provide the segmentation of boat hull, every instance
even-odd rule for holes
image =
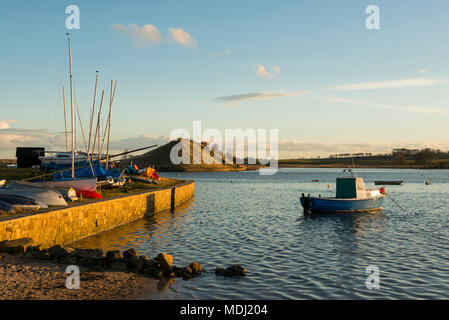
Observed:
[[[399,181],[375,181],[375,185],[400,185],[404,182],[401,180]]]
[[[0,195],[5,194],[14,194],[23,196],[28,197],[45,204],[49,206],[67,206],[66,202],[61,194],[55,190],[52,190],[34,185],[30,183],[25,183],[13,181],[7,184],[5,188],[0,188]]]
[[[309,197],[301,197],[301,204],[303,207],[305,213],[348,213],[367,212],[381,210],[383,202],[385,195],[379,195],[379,196],[370,198],[362,199],[345,199],[331,198]]]
[[[84,179],[80,178],[80,179],[75,178],[73,179],[69,178],[66,178],[62,179],[53,180],[45,181],[39,181],[38,183],[45,186],[53,188],[72,188],[78,191],[95,191],[97,186],[97,180],[96,178],[88,179]]]

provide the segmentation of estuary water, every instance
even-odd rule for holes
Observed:
[[[432,299],[449,298],[449,170],[377,169],[357,169],[357,175],[364,178],[366,188],[375,188],[373,180],[405,180],[402,186],[386,186],[387,191],[403,210],[386,197],[383,210],[376,213],[320,215],[304,216],[299,200],[301,192],[325,196],[335,196],[335,178],[344,175],[340,169],[286,168],[271,176],[259,175],[258,171],[238,172],[160,173],[164,176],[194,180],[196,184],[195,197],[172,212],[166,211],[75,243],[74,247],[99,247],[105,250],[135,248],[139,253],[154,257],[161,251],[174,255],[174,264],[184,266],[194,261],[200,262],[207,272],[197,278],[187,281],[177,278],[174,283],[159,282],[157,292],[147,297],[154,299]],[[215,266],[224,267],[238,263],[247,269],[247,277],[225,278],[214,275]],[[366,289],[367,266],[377,266],[379,270],[380,289]],[[432,184],[424,185],[429,178]]]

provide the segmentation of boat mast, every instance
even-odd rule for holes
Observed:
[[[92,111],[91,112],[90,126],[88,144],[88,158],[90,158],[90,152],[91,138],[93,121],[95,109],[96,97],[97,88],[98,80],[98,71],[96,71],[96,77],[94,94]]]
[[[65,128],[65,138],[66,148],[66,152],[68,152],[68,143],[67,130],[67,126],[66,111],[65,94],[65,89],[66,88],[62,87],[63,98],[64,112]]]
[[[110,138],[111,120],[111,111],[113,102],[115,95],[116,88],[117,84],[117,81],[115,81],[114,90],[112,92],[113,80],[111,80],[111,86],[110,101],[110,105],[108,119],[108,135],[107,142],[106,161],[106,169],[108,169],[109,157],[109,150]]]
[[[72,178],[74,178],[74,159],[75,155],[74,134],[74,120],[73,99],[73,84],[72,73],[71,52],[71,48],[70,37],[68,37],[69,58],[70,81],[70,87],[71,107],[71,133],[72,153]],[[67,35],[69,35],[68,32]]]
[[[94,140],[94,144],[92,149],[94,153],[95,147],[95,143],[99,144],[98,145],[98,158],[99,162],[101,158],[100,151],[101,153],[100,146],[100,120],[102,108],[104,94],[104,90],[102,90],[102,94],[100,104],[98,115],[96,131],[96,135]]]

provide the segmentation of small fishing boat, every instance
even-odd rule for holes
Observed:
[[[16,181],[8,182],[4,188],[0,188],[0,195],[5,194],[12,194],[19,195],[33,199],[37,201],[45,204],[48,206],[67,206],[67,204],[63,197],[58,191],[50,189],[31,183],[22,182]]]
[[[374,181],[375,185],[401,185],[403,182],[403,180],[390,180],[386,181],[382,180],[381,181],[377,180],[378,181]]]
[[[302,195],[300,201],[306,214],[313,213],[350,213],[376,211],[382,209],[383,200],[385,196],[385,192],[384,188],[376,189],[365,189],[363,178],[353,177],[342,177],[336,179],[336,197],[313,197]]]

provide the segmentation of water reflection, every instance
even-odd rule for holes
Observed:
[[[181,266],[198,260],[207,270],[241,263],[248,271],[247,277],[240,279],[222,279],[209,272],[191,281],[177,280],[171,284],[163,281],[154,284],[154,294],[147,298],[206,299],[308,299],[423,298],[449,298],[449,255],[448,244],[449,170],[425,171],[435,183],[426,187],[416,170],[361,170],[359,175],[368,176],[373,180],[405,180],[404,186],[388,187],[388,193],[407,211],[399,209],[392,201],[385,201],[383,211],[372,213],[303,216],[299,198],[301,191],[315,194],[334,193],[325,186],[342,173],[337,169],[282,169],[274,176],[261,176],[254,172],[208,172],[179,174],[182,178],[196,180],[196,198],[173,211],[166,211],[90,238],[77,242],[77,246],[93,246],[105,249],[123,249],[133,246],[141,254],[153,257],[160,252],[166,252],[173,255],[175,264]],[[381,289],[374,292],[365,288],[367,265],[377,265],[381,271]],[[319,179],[321,183],[311,183],[311,179]]]
[[[168,241],[172,241],[172,239],[166,239],[172,237],[171,230],[179,228],[185,221],[192,220],[192,207],[195,199],[191,199],[177,207],[174,211],[168,210],[155,213],[146,218],[140,219],[90,237],[72,243],[69,247],[78,248],[101,248],[104,250],[122,250],[133,246],[138,252],[143,254],[147,252],[149,247],[155,253],[161,245],[159,244]],[[149,243],[155,245],[148,247]],[[145,245],[145,248],[141,247]]]

